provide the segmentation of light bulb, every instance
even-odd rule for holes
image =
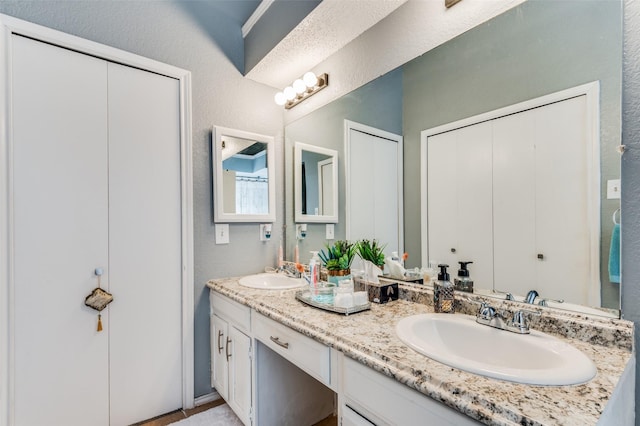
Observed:
[[[287,100],[292,100],[295,98],[296,94],[295,90],[291,86],[287,86],[284,90],[284,95]]]
[[[281,106],[285,104],[286,102],[286,98],[283,92],[277,92],[274,98],[276,104]]]
[[[310,72],[305,73],[303,77],[303,80],[306,85],[306,86],[310,88],[315,86],[317,83],[317,77],[313,72],[309,71]]]
[[[305,92],[307,88],[306,85],[302,79],[298,79],[293,82],[293,88],[297,94],[301,94]]]

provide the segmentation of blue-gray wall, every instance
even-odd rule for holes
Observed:
[[[278,220],[274,225],[273,242],[268,244],[259,241],[258,224],[231,224],[229,245],[216,245],[212,220],[211,131],[213,124],[276,137],[276,158],[279,165],[282,157],[282,140],[283,118],[282,108],[275,105],[273,101],[275,90],[244,78],[240,70],[244,68],[243,43],[238,16],[229,15],[223,1],[15,1],[1,0],[0,12],[192,71],[193,105],[193,145],[195,289],[195,396],[210,393],[209,305],[206,281],[213,278],[260,272],[266,264],[272,266],[276,263],[277,245],[281,235],[283,211],[282,203],[278,204],[277,214]],[[276,175],[277,199],[282,200],[283,176],[282,167],[278,165]]]

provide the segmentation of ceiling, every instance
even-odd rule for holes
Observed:
[[[235,15],[251,23],[256,23],[245,37],[245,53],[254,47],[247,43],[264,43],[268,37],[274,37],[273,27],[288,25],[293,29],[284,34],[278,34],[268,47],[245,71],[245,76],[255,81],[277,88],[285,87],[342,48],[395,10],[408,0],[323,0],[304,16],[295,16],[298,25],[290,23],[293,13],[292,2],[303,2],[307,0],[273,0],[253,1],[237,0],[227,2]],[[278,7],[278,13],[268,13],[269,9],[274,10]]]

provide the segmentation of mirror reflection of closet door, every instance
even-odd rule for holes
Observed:
[[[376,239],[382,244],[386,244],[385,254],[389,255],[394,251],[403,252],[402,175],[402,137],[357,123],[347,122],[347,165],[347,202],[346,221],[347,239],[354,241],[362,239]]]
[[[319,198],[320,214],[325,215],[332,215],[334,211],[333,202],[333,158],[318,162],[319,190]]]
[[[428,261],[447,264],[453,277],[461,260],[474,262],[469,268],[474,281],[481,287],[491,287],[493,279],[492,177],[491,145],[492,129],[490,121],[428,137],[428,173],[427,177],[428,191]]]

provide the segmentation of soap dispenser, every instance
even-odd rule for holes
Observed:
[[[312,256],[309,263],[309,283],[312,288],[316,288],[320,281],[320,273],[321,261],[318,255],[318,251],[311,251]]]
[[[460,267],[458,271],[458,277],[454,281],[454,286],[455,290],[471,293],[473,293],[473,281],[470,277],[468,267],[467,265],[473,263],[472,261],[459,261]]]
[[[440,271],[438,275],[438,279],[434,284],[434,311],[437,313],[455,313],[455,298],[454,285],[450,280],[450,276],[447,270],[449,265],[443,264],[439,264]]]

